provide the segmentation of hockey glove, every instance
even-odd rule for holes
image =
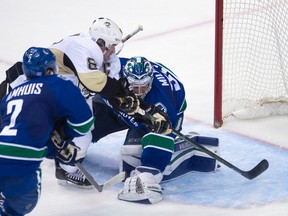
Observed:
[[[138,112],[139,108],[140,108],[139,105],[140,103],[138,98],[134,93],[130,92],[128,94],[121,96],[116,96],[110,99],[110,100],[115,107],[116,108],[128,114],[128,115],[132,115]]]
[[[129,85],[130,86],[128,81],[127,78],[121,78],[117,81],[119,82],[122,89],[122,93],[109,99],[110,102],[112,103],[114,107],[128,114],[129,115],[133,115],[138,112],[138,111],[140,107],[140,103],[138,97],[129,89]]]
[[[56,159],[57,159],[62,163],[66,164],[73,165],[83,159],[85,155],[79,154],[80,148],[76,146],[74,142],[70,140],[63,140],[57,130],[53,130],[55,131],[52,131],[50,138],[54,145],[56,149],[55,153]]]
[[[62,139],[58,131],[57,130],[53,130],[55,131],[52,131],[50,138],[54,145],[58,150],[62,150],[62,149],[66,148],[69,142],[70,141],[66,141]]]
[[[160,110],[156,107],[154,105],[150,105],[145,111],[150,117],[150,118],[145,120],[145,122],[147,126],[148,129],[152,132],[163,134],[169,134],[172,132],[172,128],[168,115],[164,112]]]
[[[123,92],[127,94],[127,93],[131,92],[130,85],[127,78],[121,78],[118,80],[118,84],[119,82]]]
[[[79,153],[81,149],[75,145],[76,144],[72,141],[67,141],[65,142],[69,144],[67,144],[66,148],[65,148],[61,150],[57,150],[56,153],[56,158],[62,163],[70,165],[74,165],[78,162],[79,162],[83,159],[85,155],[83,155]]]

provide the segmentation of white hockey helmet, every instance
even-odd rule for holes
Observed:
[[[90,28],[89,29],[89,33],[93,40],[96,42],[100,39],[104,40],[106,50],[110,48],[112,45],[116,45],[120,43],[123,35],[122,31],[117,24],[108,18],[100,17],[93,21],[93,22]]]

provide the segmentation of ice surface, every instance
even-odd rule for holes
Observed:
[[[135,55],[142,55],[153,61],[161,62],[176,73],[186,86],[188,106],[185,121],[184,132],[195,131],[207,136],[218,137],[220,141],[220,154],[225,159],[244,170],[249,170],[265,157],[270,163],[270,167],[266,172],[253,180],[248,180],[232,170],[222,165],[219,171],[212,173],[191,173],[177,180],[163,184],[164,189],[164,200],[158,204],[149,206],[130,203],[117,200],[117,193],[121,188],[122,184],[118,184],[100,194],[93,190],[85,190],[73,187],[63,187],[58,185],[54,173],[54,163],[46,159],[43,163],[43,188],[41,197],[38,205],[30,215],[37,216],[110,215],[136,216],[147,215],[158,215],[168,216],[172,215],[219,216],[242,216],[246,215],[277,216],[287,215],[288,209],[288,188],[287,184],[288,174],[287,130],[288,116],[279,116],[255,120],[232,120],[224,124],[221,129],[213,129],[213,91],[214,51],[214,0],[184,0],[178,1],[156,0],[137,1],[129,0],[91,0],[79,1],[75,0],[45,1],[27,0],[23,1],[11,0],[1,0],[0,19],[1,32],[0,39],[0,61],[1,79],[5,76],[4,72],[15,62],[21,60],[24,51],[31,46],[48,46],[66,36],[79,32],[87,32],[90,25],[95,18],[105,16],[115,20],[122,28],[125,35],[134,30],[139,24],[143,25],[144,30],[128,41],[120,55],[127,57]],[[126,133],[120,132],[103,139],[90,147],[84,164],[98,182],[103,183],[118,172],[119,149]]]

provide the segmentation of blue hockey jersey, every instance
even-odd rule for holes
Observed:
[[[181,129],[184,116],[184,112],[187,106],[185,98],[185,90],[183,85],[176,76],[173,72],[163,65],[159,63],[155,63],[151,62],[154,68],[153,76],[154,77],[151,89],[145,97],[144,100],[147,104],[153,104],[168,114],[170,120],[173,128],[178,130]],[[120,111],[114,110],[126,123],[132,127],[146,127],[143,124],[135,122],[134,118]],[[122,68],[121,66],[120,76],[124,75],[123,74],[123,66],[127,63],[128,58],[120,58]]]
[[[35,171],[39,166],[41,162],[45,157],[47,152],[50,135],[55,126],[56,121],[60,119],[66,119],[64,131],[68,137],[75,137],[85,135],[90,129],[93,124],[94,120],[92,112],[80,91],[71,81],[64,80],[56,75],[51,75],[34,78],[18,86],[3,98],[0,107],[1,122],[0,143],[0,176],[17,176],[26,175]]]

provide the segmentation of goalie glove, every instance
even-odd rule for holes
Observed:
[[[164,112],[160,110],[156,107],[153,105],[149,105],[149,106],[145,111],[147,115],[148,113],[149,118],[145,118],[145,120],[144,121],[148,129],[152,132],[158,133],[166,135],[166,134],[170,134],[172,132],[172,128],[168,115]]]
[[[63,140],[57,130],[53,130],[55,131],[52,131],[50,138],[56,149],[55,153],[56,159],[60,162],[65,164],[72,165],[76,164],[76,163],[81,161],[81,160],[86,156],[80,153],[79,153],[81,149],[75,145],[75,143],[71,140]]]

